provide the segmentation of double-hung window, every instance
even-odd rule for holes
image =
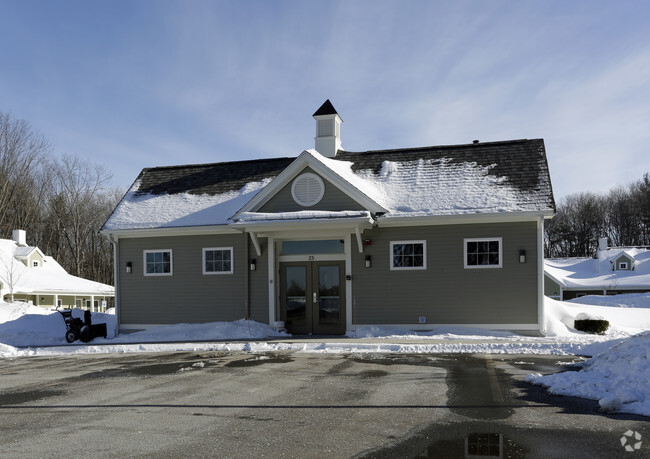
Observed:
[[[203,274],[233,274],[233,248],[231,247],[226,248],[223,247],[219,248],[203,248]]]
[[[502,238],[474,238],[464,240],[464,266],[466,269],[485,268],[502,268]]]
[[[411,270],[426,269],[426,241],[391,241],[390,246],[391,261],[390,270]]]
[[[172,255],[172,249],[166,249],[162,250],[144,250],[144,276],[170,276],[173,274]]]

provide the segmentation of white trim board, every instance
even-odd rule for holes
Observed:
[[[417,216],[391,216],[389,215],[378,217],[376,223],[378,227],[398,227],[421,226],[447,225],[460,224],[493,223],[530,222],[537,222],[540,217],[545,219],[554,217],[553,212],[523,211],[518,212],[486,213],[479,214],[477,213],[469,214],[445,215]]]
[[[225,234],[237,234],[242,232],[225,225],[215,225],[213,226],[197,226],[175,227],[148,228],[120,230],[101,230],[100,234],[108,235],[118,239],[132,238],[151,237],[180,236],[202,235]]]
[[[305,150],[288,166],[230,218],[235,221],[238,216],[244,212],[255,212],[265,204],[285,186],[287,185],[303,171],[305,167],[309,167],[315,172],[364,208],[372,212],[386,212],[387,210],[380,205],[374,200],[368,196],[318,158],[319,157],[324,157],[314,150]]]

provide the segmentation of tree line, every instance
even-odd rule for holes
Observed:
[[[545,224],[545,256],[550,258],[569,257],[586,257],[595,255],[599,238],[607,237],[610,246],[625,247],[650,246],[650,175],[646,172],[643,178],[624,187],[617,187],[605,194],[583,193],[572,194],[563,199],[557,207],[557,215]]]
[[[82,159],[73,155],[54,155],[50,143],[25,120],[17,119],[9,114],[0,112],[0,238],[11,239],[13,230],[22,229],[27,232],[27,245],[39,247],[45,254],[53,257],[71,274],[107,284],[113,285],[112,245],[98,232],[122,196],[122,192],[110,186],[111,174],[102,166]]]

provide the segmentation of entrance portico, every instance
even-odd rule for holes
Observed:
[[[230,226],[248,232],[257,251],[260,246],[260,238],[267,239],[268,273],[269,323],[282,321],[289,332],[295,334],[344,334],[353,323],[352,254],[352,237],[356,238],[360,253],[364,251],[361,236],[364,230],[372,228],[375,221],[369,213],[361,211],[351,216],[349,212],[344,216],[332,216],[335,212],[329,213],[331,218],[315,218],[283,220],[266,220],[240,221]],[[306,223],[310,229],[306,231]]]

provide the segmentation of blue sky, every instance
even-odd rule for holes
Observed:
[[[65,1],[0,0],[0,110],[27,120],[52,143],[57,153],[72,153],[107,166],[117,186],[128,187],[143,167],[298,155],[304,149],[313,148],[315,124],[311,114],[329,97],[343,119],[342,147],[352,151],[529,138],[545,138],[556,199],[581,191],[603,192],[639,179],[650,167],[650,1],[317,1]]]

